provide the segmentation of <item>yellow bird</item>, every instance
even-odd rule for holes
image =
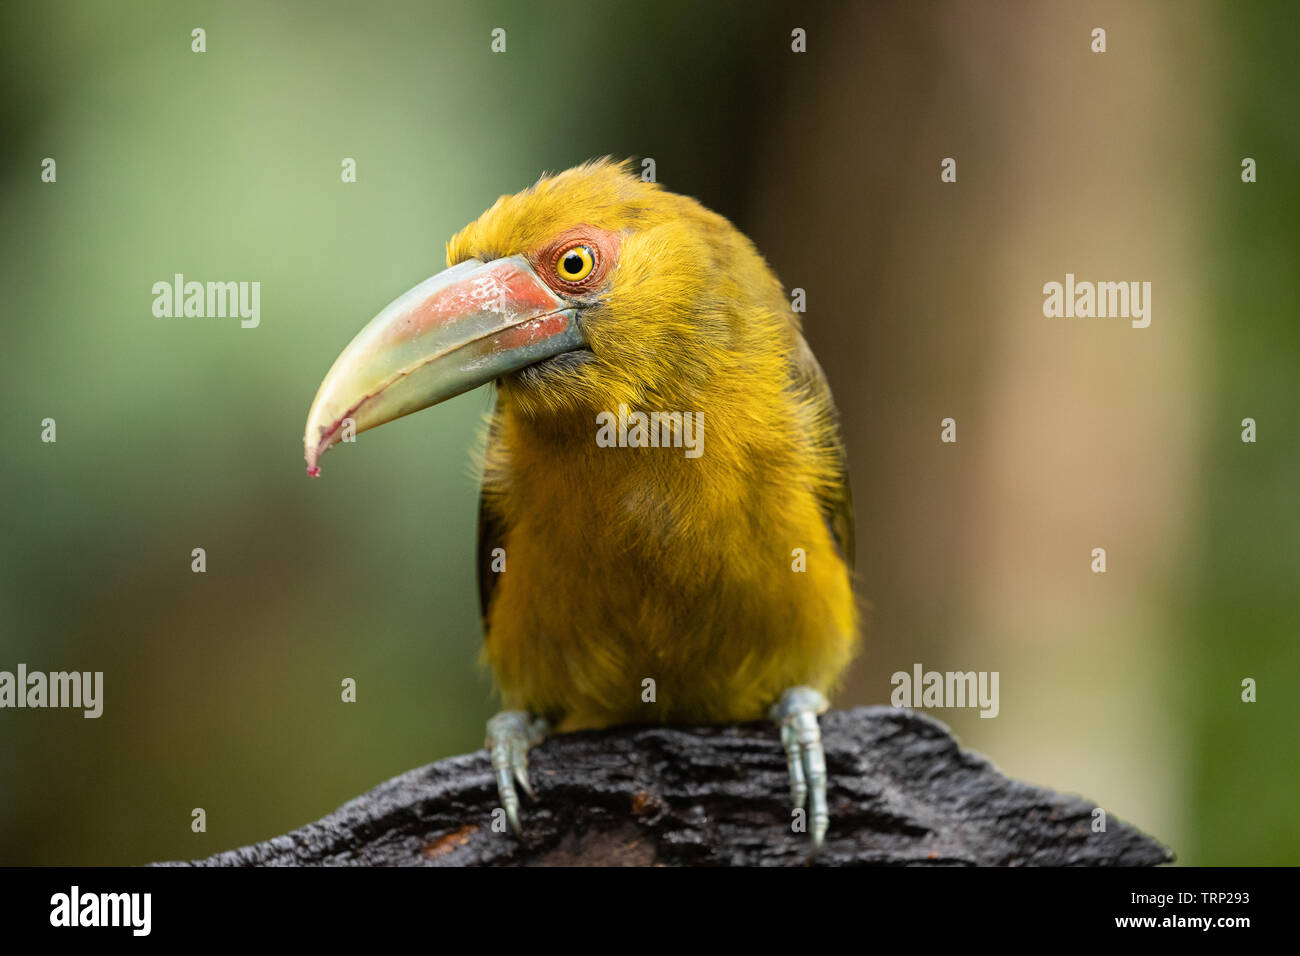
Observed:
[[[487,661],[506,709],[488,722],[488,740],[503,807],[519,833],[517,782],[531,796],[525,753],[547,734],[633,723],[708,723],[772,719],[780,726],[796,808],[805,809],[814,848],[821,846],[828,823],[825,764],[817,718],[856,648],[857,613],[851,583],[854,546],[851,498],[832,396],[779,282],[752,243],[720,215],[632,174],[629,164],[600,159],[547,178],[518,194],[505,196],[447,243],[447,268],[400,296],[367,324],[335,361],[310,408],[304,440],[309,475],[319,475],[318,458],[348,430],[362,431],[494,381],[498,398],[488,431],[479,520],[479,579]]]

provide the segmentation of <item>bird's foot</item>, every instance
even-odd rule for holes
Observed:
[[[815,689],[805,685],[788,688],[769,712],[770,717],[780,728],[782,741],[787,755],[792,801],[797,810],[807,809],[809,830],[812,836],[814,855],[821,848],[829,821],[827,798],[827,771],[818,718],[830,707],[826,697]]]
[[[486,743],[496,777],[500,799],[510,824],[517,837],[523,835],[519,819],[519,798],[515,786],[515,780],[531,798],[536,798],[528,777],[527,762],[527,750],[543,741],[550,727],[543,718],[536,718],[524,711],[502,711],[491,718],[486,725]]]

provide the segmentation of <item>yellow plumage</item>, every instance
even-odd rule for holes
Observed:
[[[779,283],[751,242],[720,215],[631,174],[625,165],[599,161],[544,179],[526,192],[503,198],[448,243],[448,264],[534,253],[568,227],[595,226],[620,236],[618,263],[607,290],[583,312],[590,361],[548,361],[502,379],[485,458],[479,551],[486,635],[484,657],[494,673],[506,706],[544,716],[561,732],[625,723],[759,720],[786,688],[801,684],[828,691],[847,665],[855,647],[856,615],[851,586],[852,514],[831,397]],[[632,409],[703,414],[703,454],[689,459],[680,448],[605,448],[595,444],[597,414]],[[493,548],[504,548],[505,572],[490,570]],[[655,681],[655,703],[642,700],[647,677]]]

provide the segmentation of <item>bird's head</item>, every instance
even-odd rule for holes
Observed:
[[[318,458],[341,437],[346,419],[359,432],[432,405],[486,383],[497,381],[502,402],[528,417],[641,405],[654,399],[662,408],[689,409],[721,367],[781,362],[779,342],[787,342],[791,319],[778,283],[751,243],[722,217],[631,173],[628,164],[601,160],[546,178],[519,194],[503,197],[447,243],[447,268],[399,296],[366,325],[338,357],[320,387],[309,413],[304,442],[309,474],[319,474]]]

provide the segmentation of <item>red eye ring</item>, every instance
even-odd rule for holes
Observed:
[[[622,239],[621,233],[584,223],[566,229],[527,256],[540,278],[558,294],[565,297],[582,296],[592,293],[605,283],[616,266]],[[591,269],[586,269],[587,256],[590,256]]]

